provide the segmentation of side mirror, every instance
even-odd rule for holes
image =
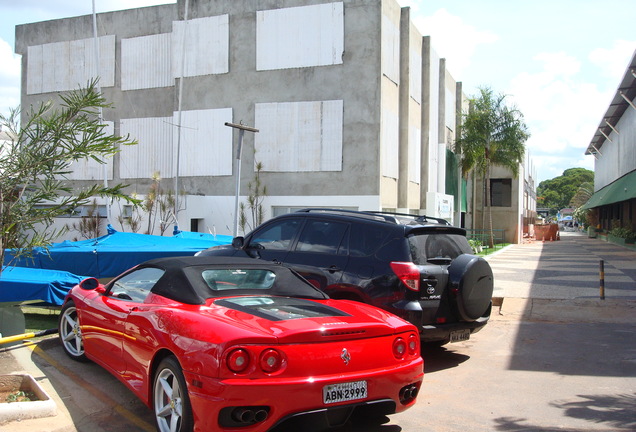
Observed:
[[[99,285],[99,281],[95,278],[90,277],[92,278],[87,278],[81,281],[79,285],[80,288],[86,290],[92,290],[96,289]]]
[[[244,242],[244,237],[239,236],[232,239],[232,245],[234,248],[239,250],[243,248],[244,246],[245,240]]]

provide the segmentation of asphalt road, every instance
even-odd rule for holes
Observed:
[[[636,268],[635,252],[598,245],[583,237],[564,238],[562,242],[516,246],[492,258],[491,263],[504,298],[501,310],[494,310],[490,323],[468,341],[437,348],[424,347],[425,379],[417,404],[406,412],[391,416],[381,425],[351,425],[337,432],[424,432],[561,431],[572,432],[595,431],[636,431],[636,275],[630,268]],[[32,345],[0,350],[0,374],[23,370],[33,375],[58,403],[58,415],[53,417],[0,424],[0,431],[81,432],[129,432],[154,430],[151,412],[114,378],[93,363],[79,364],[67,359],[55,338],[47,338]],[[591,265],[581,265],[580,260],[603,251],[608,261],[608,299],[595,298],[598,282],[595,274],[583,270]],[[524,291],[525,283],[531,295],[534,286],[539,295],[527,298],[506,295],[505,290]],[[589,248],[585,254],[579,255],[582,248]]]

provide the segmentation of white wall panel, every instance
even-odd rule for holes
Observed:
[[[43,91],[57,91],[65,89],[70,89],[69,80],[68,82],[70,65],[69,64],[69,53],[70,49],[69,42],[60,42],[45,45],[43,52],[44,59],[43,72],[44,70],[43,83]]]
[[[172,51],[171,34],[159,34],[126,39],[121,40],[121,58],[122,90],[131,90],[174,86],[174,81],[172,74]]]
[[[27,94],[35,94],[49,92],[66,91],[83,87],[93,78],[97,76],[95,65],[95,44],[93,38],[59,42],[28,47],[27,84]],[[99,86],[104,87],[114,87],[115,65],[115,35],[98,37],[100,60]]]
[[[132,178],[151,178],[155,172],[159,172],[161,177],[174,177],[174,162],[175,154],[173,143],[174,126],[172,117],[122,119],[120,123],[120,132],[122,136],[129,134],[131,138],[138,141],[138,145],[124,146],[120,153],[120,175],[121,179]]]
[[[321,104],[322,108],[321,149],[321,160],[320,171],[342,171],[342,153],[343,131],[343,101],[338,101],[329,101]]]
[[[396,84],[399,84],[400,50],[400,38],[398,26],[391,21],[385,14],[382,18],[381,41],[382,73],[385,75]]]
[[[622,176],[631,172],[636,168],[636,109],[628,108],[624,113],[620,121],[618,122],[617,127],[620,133],[620,139],[619,143],[621,147],[620,152],[620,163],[618,175]],[[636,99],[631,102],[635,103]]]
[[[96,180],[103,181],[105,174],[108,181],[113,179],[113,155],[105,159],[106,164],[102,164],[90,158],[74,162],[70,166],[71,173],[66,176],[69,180]],[[114,134],[114,123],[110,121],[105,121],[103,131],[106,135],[110,135]]]
[[[600,150],[603,155],[597,155],[598,159],[595,160],[595,170],[594,185],[596,191],[612,183],[621,177],[633,171],[636,166],[636,110],[629,106],[615,126],[619,133],[612,131],[609,136],[610,140],[605,140]]]
[[[391,178],[397,179],[399,175],[399,162],[398,158],[399,152],[399,115],[388,109],[383,108],[381,115],[381,152],[382,156],[381,161],[381,171],[383,176]]]
[[[408,153],[409,175],[409,181],[419,184],[421,176],[421,129],[414,126],[409,127],[409,149]]]
[[[85,68],[94,73],[93,76],[97,76],[94,69],[95,63],[94,59],[90,63],[90,67],[87,67],[88,57],[87,58],[86,46],[83,39],[69,42],[70,50],[73,54],[69,60],[70,62],[68,71],[69,73],[69,83],[74,83],[82,86],[86,84],[87,80],[85,80]],[[94,58],[94,49],[91,51]]]
[[[456,128],[456,95],[451,89],[445,88],[445,125],[449,130],[454,131]]]
[[[225,122],[232,122],[232,108],[182,111],[181,122],[180,165],[179,176],[213,176],[232,175],[232,166],[234,158],[232,151],[233,128],[225,126]],[[175,127],[173,140],[176,146],[178,138],[179,128]],[[178,113],[174,112],[173,124],[178,125]]]
[[[428,109],[430,110],[429,114],[430,118],[429,124],[428,167],[438,167],[438,154],[439,132],[439,97],[440,75],[440,57],[431,47],[430,56],[430,80],[429,87],[430,103]],[[428,177],[428,192],[437,192],[437,173],[436,168],[427,169]]]
[[[317,5],[296,7],[280,9],[257,11],[257,70],[268,70],[341,64],[344,51],[344,13],[342,1]]]
[[[100,87],[113,87],[115,84],[115,77],[116,51],[115,53],[116,37],[114,35],[99,37],[99,43],[100,75]],[[94,64],[93,59],[95,58],[94,51],[94,43],[88,43],[89,40],[85,40],[85,57],[87,60],[87,65]],[[94,72],[94,66],[90,70],[87,66],[87,70],[91,77]]]
[[[172,73],[174,78],[180,77],[182,73],[182,59],[185,46],[185,68],[182,75],[189,77],[213,74],[220,74],[229,72],[229,15],[223,15],[189,20],[187,21],[173,21],[172,46],[173,69]],[[186,33],[186,43],[182,40]]]
[[[27,94],[38,94],[43,93],[42,87],[43,85],[43,45],[37,45],[33,46],[28,46],[27,80]]]
[[[256,126],[260,131],[255,137],[256,161],[262,162],[264,171],[285,172],[342,171],[343,100],[327,101],[296,102],[290,103],[268,103],[256,104]]]
[[[421,104],[421,100],[422,76],[422,56],[418,53],[412,50],[411,49],[409,60],[410,64],[409,69],[409,81],[410,97],[414,100],[419,104]]]

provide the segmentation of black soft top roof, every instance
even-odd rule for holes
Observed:
[[[209,256],[187,256],[152,259],[141,264],[135,268],[153,267],[163,269],[165,272],[150,291],[152,292],[177,301],[188,304],[204,304],[207,298],[213,298],[246,295],[266,295],[320,299],[328,299],[327,295],[316,288],[294,271],[283,265],[257,259]],[[202,276],[202,271],[207,269],[260,269],[272,271],[276,276],[275,281],[271,288],[266,290],[234,289],[219,291],[212,291]]]

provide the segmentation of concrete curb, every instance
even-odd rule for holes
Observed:
[[[11,421],[31,419],[46,417],[51,417],[57,415],[57,408],[55,403],[48,395],[38,384],[32,375],[27,374],[0,375],[0,390],[5,390],[10,391],[13,389],[33,392],[38,400],[20,402],[0,403],[0,424]]]
[[[504,298],[498,312],[493,310],[493,319],[512,319],[528,321],[582,323],[615,323],[636,324],[636,300],[616,299],[617,298],[603,300],[597,299],[539,299],[517,298]]]

